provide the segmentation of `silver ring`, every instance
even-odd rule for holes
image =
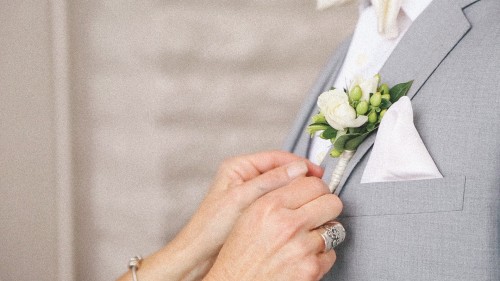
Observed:
[[[321,228],[325,230],[321,233],[321,237],[323,238],[325,244],[325,248],[324,252],[327,252],[335,248],[345,240],[346,234],[345,228],[342,225],[342,224],[336,221],[330,221],[321,226]]]

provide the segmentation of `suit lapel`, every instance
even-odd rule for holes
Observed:
[[[434,0],[429,6],[415,21],[402,39],[385,64],[380,73],[383,81],[390,85],[394,85],[398,83],[414,80],[411,90],[408,94],[409,98],[413,98],[418,92],[423,85],[440,64],[464,36],[471,27],[463,12],[462,7],[467,5],[475,1],[461,1],[464,3],[459,3],[454,1],[438,0]],[[347,167],[343,178],[335,193],[339,194],[350,175],[353,170],[370,148],[375,140],[375,134],[371,134],[359,147]],[[330,161],[325,172],[331,173],[333,161]]]

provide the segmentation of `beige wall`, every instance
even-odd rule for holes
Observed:
[[[307,91],[335,46],[352,30],[356,16],[356,6],[351,6],[324,12],[315,12],[313,0],[247,1],[242,0],[190,1],[112,1],[71,1],[71,44],[73,67],[73,80],[77,197],[77,280],[109,280],[124,270],[128,258],[137,254],[146,255],[165,244],[185,223],[202,197],[218,164],[223,158],[237,154],[279,148]]]
[[[57,269],[46,265],[57,260],[57,208],[62,202],[56,195],[62,190],[55,172],[72,170],[74,175],[75,231],[74,239],[76,280],[111,280],[125,270],[128,257],[138,254],[146,255],[168,242],[186,222],[203,196],[220,161],[231,155],[279,148],[307,91],[336,45],[351,32],[356,18],[356,6],[349,6],[323,12],[314,11],[314,0],[247,1],[241,0],[187,1],[169,1],[67,0],[68,28],[69,46],[69,70],[71,126],[72,168],[59,160],[55,138],[61,139],[60,130],[61,108],[56,106],[58,89],[51,84],[54,77],[53,61],[61,61],[50,55],[57,44],[50,41],[50,26],[55,22],[47,3],[62,3],[66,1],[12,1],[0,4],[0,107],[1,111],[0,138],[0,189],[6,200],[0,206],[0,236],[7,237],[7,243],[0,244],[0,277],[4,280],[46,280],[33,277],[44,271],[48,280],[55,280]]]
[[[0,6],[0,190],[2,197],[0,208],[0,277],[3,281],[15,280],[57,280],[58,263],[56,186],[55,129],[54,95],[52,89],[52,77],[49,10],[48,1],[1,1]]]

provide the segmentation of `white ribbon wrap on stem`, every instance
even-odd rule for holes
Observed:
[[[332,173],[331,179],[329,184],[329,188],[332,194],[333,194],[340,183],[346,169],[348,163],[353,156],[355,152],[356,151],[350,150],[344,150],[340,156],[336,166]]]

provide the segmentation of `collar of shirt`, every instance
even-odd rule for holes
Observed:
[[[433,0],[399,0],[402,1],[401,6],[401,8],[410,19],[412,21],[414,21],[425,9],[432,1]],[[369,6],[371,6],[371,0],[360,0],[359,2],[359,6],[361,11],[365,9]]]
[[[409,18],[412,22],[419,16],[432,1],[433,0],[399,0],[402,1],[401,6],[401,8],[404,12]],[[371,6],[371,0],[360,0],[359,3],[360,11],[361,11],[365,9],[370,6]]]
[[[413,22],[426,8],[432,1],[433,0],[402,0],[402,4],[401,8],[405,13],[411,20]]]

